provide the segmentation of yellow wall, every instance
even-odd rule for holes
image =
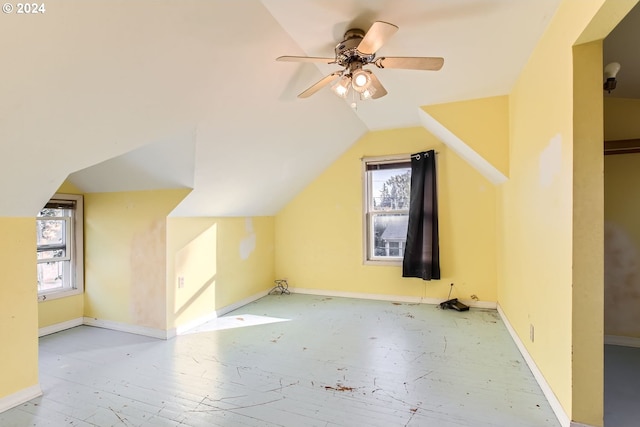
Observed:
[[[606,35],[626,11],[616,14],[615,7],[628,10],[633,2],[564,0],[510,94],[510,180],[501,187],[499,219],[502,224],[500,236],[500,265],[498,295],[500,305],[570,418],[589,425],[603,425],[602,402],[602,276],[588,277],[595,272],[602,271],[602,203],[602,158],[601,145],[602,131],[601,49],[599,44],[577,48],[575,81],[572,48],[577,39],[587,42]],[[530,324],[535,327],[535,342],[529,340]],[[601,203],[587,212],[590,203]],[[608,24],[608,30],[595,27]]]
[[[500,306],[560,401],[566,413],[571,415],[571,352],[572,176],[572,92],[571,35],[575,39],[580,26],[573,23],[564,36],[560,31],[565,21],[571,23],[566,11],[568,3],[564,3],[553,20],[550,28],[520,77],[510,96],[510,180],[501,187],[501,270],[498,292]],[[535,327],[535,343],[529,340],[530,324]],[[550,79],[549,64],[554,64],[554,76]]]
[[[279,212],[276,218],[276,274],[278,278],[287,278],[293,287],[331,291],[432,298],[446,298],[451,282],[455,284],[452,296],[467,300],[474,294],[482,301],[496,301],[496,254],[495,187],[423,128],[409,128],[386,131],[371,132],[358,141],[311,184]],[[428,282],[418,279],[401,278],[401,266],[363,265],[363,200],[362,157],[413,153],[430,149],[437,150],[440,248],[442,279]]]
[[[40,301],[38,305],[38,327],[41,328],[65,322],[76,319],[82,318],[84,314],[84,294],[79,294],[56,299],[51,299],[44,301]]]
[[[610,335],[640,338],[640,311],[626,309],[629,305],[640,304],[640,202],[634,189],[640,185],[640,154],[605,155],[605,334]],[[640,113],[640,100],[609,97],[605,97],[604,110],[604,118],[605,140],[640,139],[640,122],[637,118]]]
[[[509,105],[507,96],[494,97],[470,100],[422,107],[427,113],[447,128],[483,158],[489,162],[504,175],[508,177],[509,167],[509,120],[508,111]]]
[[[167,328],[166,309],[166,217],[181,200],[188,194],[189,190],[146,191],[85,194],[85,316],[94,318],[163,330]]]
[[[0,217],[0,251],[3,268],[0,268],[0,343],[0,399],[37,384],[38,380],[37,298],[37,281],[35,264],[36,258],[36,229],[35,218],[14,218]]]
[[[603,424],[603,408],[604,388],[603,375],[604,271],[604,187],[603,136],[602,53],[602,40],[574,47],[573,194],[573,227],[572,332],[572,412],[580,421]]]
[[[640,310],[627,308],[640,305],[640,200],[637,196],[637,189],[640,185],[640,153],[605,156],[605,325],[605,334],[640,338]]]
[[[253,218],[169,218],[167,228],[167,277],[168,289],[167,308],[169,328],[182,326],[190,322],[207,316],[218,310],[271,288],[275,279],[274,266],[274,217],[255,217]],[[181,288],[177,288],[181,277],[185,285]]]
[[[604,104],[604,136],[605,140],[609,141],[640,138],[640,120],[637,119],[640,114],[640,99],[631,99],[623,98],[605,97]]]
[[[80,294],[58,299],[40,301],[38,305],[38,327],[41,328],[75,319],[82,318],[84,313],[84,295]],[[68,181],[65,181],[55,193],[76,194],[82,194],[82,191]]]

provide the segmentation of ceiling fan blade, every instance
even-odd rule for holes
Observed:
[[[440,57],[380,57],[375,61],[375,65],[380,68],[410,69],[417,70],[431,70],[436,71],[441,69],[444,63],[444,59]]]
[[[376,74],[371,73],[370,75],[371,79],[371,84],[375,89],[375,93],[370,97],[373,99],[377,99],[387,95],[388,92],[386,90],[380,82],[375,75]]]
[[[375,21],[359,44],[357,50],[361,53],[367,55],[373,54],[392,36],[398,31],[398,27],[389,23],[381,21]]]
[[[276,61],[289,62],[320,62],[328,64],[335,63],[335,58],[312,57],[298,56],[281,56],[277,58],[276,57]]]
[[[305,98],[309,97],[314,94],[325,86],[329,84],[339,76],[342,75],[342,71],[338,71],[326,76],[316,83],[298,95],[298,98]]]

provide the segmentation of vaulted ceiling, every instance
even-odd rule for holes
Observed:
[[[137,0],[47,0],[45,13],[25,15],[3,13],[0,26],[2,69],[0,81],[0,195],[5,202],[0,207],[0,216],[34,215],[66,178],[85,192],[127,191],[172,188],[194,189],[172,214],[180,216],[238,216],[273,215],[367,131],[420,125],[419,106],[508,94],[561,0],[514,1],[510,0],[261,0]],[[390,94],[378,100],[359,102],[356,110],[326,88],[305,100],[295,96],[339,66],[322,64],[275,62],[280,55],[333,56],[333,49],[348,28],[367,29],[377,19],[398,25],[399,31],[379,50],[378,56],[444,56],[444,67],[438,72],[386,69],[373,70]]]

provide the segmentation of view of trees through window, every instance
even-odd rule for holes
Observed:
[[[410,192],[411,169],[406,167],[400,168],[371,170],[372,195],[371,222],[374,244],[373,253],[374,257],[403,257],[406,238]]]

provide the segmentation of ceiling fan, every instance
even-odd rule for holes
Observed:
[[[384,96],[388,93],[375,75],[363,67],[372,64],[379,68],[411,69],[416,70],[431,70],[436,71],[442,68],[445,59],[438,57],[382,57],[376,58],[376,52],[399,28],[395,25],[381,21],[376,21],[365,34],[363,30],[356,28],[347,30],[344,35],[344,40],[337,44],[335,48],[335,58],[296,56],[280,56],[275,60],[290,62],[315,62],[341,65],[344,69],[329,74],[298,95],[299,98],[307,98],[314,94],[327,85],[338,80],[332,88],[335,93],[345,99],[352,88],[361,100],[376,99]]]

